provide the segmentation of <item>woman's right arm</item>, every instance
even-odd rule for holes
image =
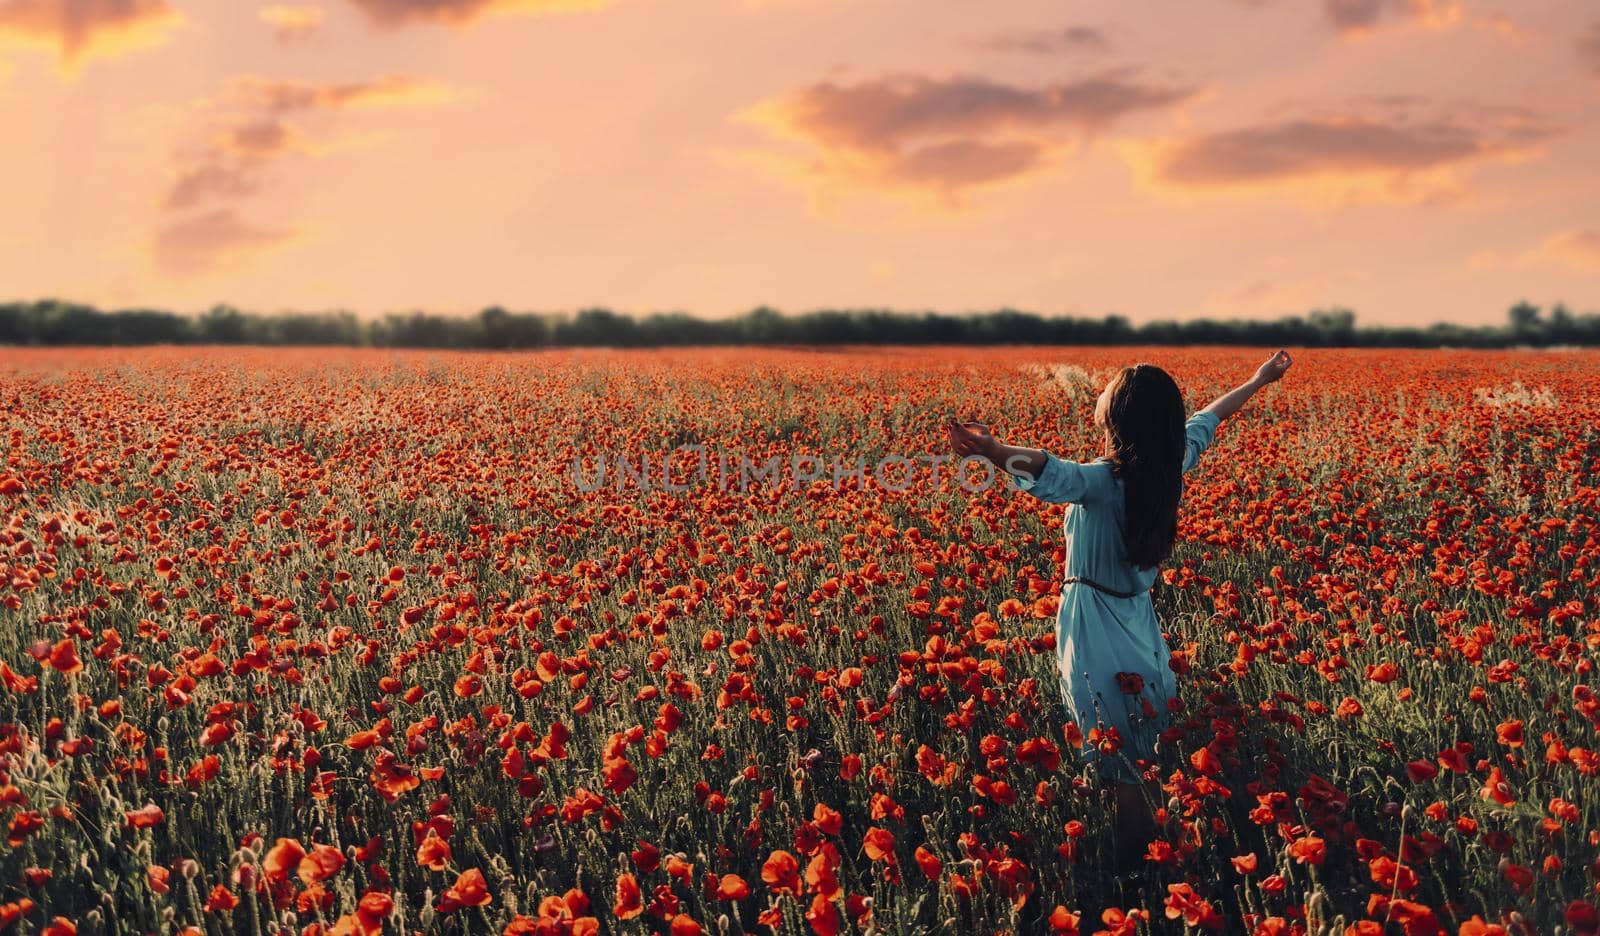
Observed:
[[[950,418],[946,426],[952,449],[956,455],[963,458],[975,456],[986,459],[997,467],[1014,475],[1020,474],[1032,479],[1037,479],[1046,467],[1047,457],[1045,451],[1007,445],[992,436],[985,424],[973,422],[962,423]]]
[[[1015,487],[1049,503],[1078,503],[1086,496],[1087,487],[1081,466],[1052,456],[1043,450],[1006,445],[992,436],[987,426],[974,422],[962,423],[949,418],[946,426],[952,449],[961,458],[977,457],[985,459],[1012,477]]]

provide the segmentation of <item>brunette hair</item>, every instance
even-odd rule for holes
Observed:
[[[1124,485],[1125,511],[1124,540],[1130,562],[1143,569],[1157,565],[1171,554],[1176,537],[1185,436],[1183,397],[1174,379],[1158,366],[1142,363],[1119,371],[1106,388],[1102,415],[1108,441],[1108,458]]]

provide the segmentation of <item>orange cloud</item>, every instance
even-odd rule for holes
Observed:
[[[180,154],[177,169],[160,205],[168,220],[156,236],[154,250],[158,265],[170,273],[197,273],[222,264],[236,254],[249,254],[290,241],[291,232],[252,225],[240,218],[234,206],[263,190],[270,169],[288,156],[318,154],[333,114],[349,110],[395,106],[449,99],[450,89],[400,76],[365,81],[323,84],[244,77],[234,81],[219,99],[207,103],[214,112],[205,142]],[[215,233],[218,249],[204,249],[205,234]]]
[[[1596,22],[1578,41],[1577,46],[1580,56],[1594,74],[1600,77],[1600,22]]]
[[[1476,124],[1449,118],[1419,120],[1397,117],[1349,115],[1313,116],[1205,134],[1186,139],[1130,144],[1124,151],[1147,188],[1182,194],[1225,193],[1229,194],[1298,195],[1314,202],[1341,203],[1368,200],[1421,202],[1453,199],[1465,191],[1458,173],[1476,163],[1527,158],[1555,131],[1526,113],[1483,110],[1489,118]]]
[[[311,136],[294,121],[298,115],[309,116],[355,108],[388,106],[448,98],[449,91],[438,86],[399,76],[360,82],[323,84],[244,78],[234,81],[218,107],[226,112],[205,144],[184,156],[164,202],[166,209],[183,210],[209,200],[231,200],[251,195],[260,188],[260,176],[269,163],[293,152],[314,152]]]
[[[1477,17],[1473,24],[1478,30],[1494,34],[1513,41],[1523,41],[1529,38],[1529,33],[1512,18],[1501,12],[1494,12]]]
[[[153,256],[158,269],[171,274],[192,274],[236,266],[253,256],[289,244],[295,236],[292,232],[255,226],[243,220],[231,209],[219,208],[167,224],[158,231],[153,244]]]
[[[1430,28],[1444,28],[1457,25],[1463,20],[1462,0],[1323,0],[1324,16],[1333,27],[1344,35],[1362,35],[1371,32],[1387,20],[1396,20],[1417,24]]]
[[[1341,35],[1350,38],[1367,36],[1390,24],[1414,25],[1430,29],[1443,29],[1458,26],[1466,21],[1463,0],[1321,0],[1321,14],[1324,21]],[[1479,22],[1483,27],[1493,29],[1511,25],[1509,19],[1497,14]],[[1242,5],[1257,8],[1265,7],[1271,0],[1235,0]]]
[[[351,0],[376,25],[391,27],[420,23],[464,25],[490,14],[519,14],[534,15],[577,12],[595,10],[611,5],[612,0]]]
[[[293,42],[311,37],[320,29],[325,19],[325,10],[316,6],[296,6],[274,5],[259,9],[258,14],[260,21],[273,28],[276,38],[282,42]]]
[[[1071,26],[1058,29],[1014,31],[994,36],[982,44],[993,51],[1035,54],[1048,54],[1078,52],[1102,53],[1110,50],[1111,43],[1106,33],[1098,28],[1084,26]]]
[[[181,24],[183,18],[167,0],[8,0],[0,5],[0,39],[33,44],[55,49],[62,67],[70,69],[91,58],[99,56],[110,57],[125,51],[157,44],[165,40],[172,29]]]
[[[1600,273],[1600,228],[1583,228],[1562,231],[1545,240],[1526,256],[1525,261],[1554,263],[1578,272],[1589,273]]]
[[[237,80],[233,86],[234,95],[247,106],[275,114],[317,110],[329,111],[347,108],[379,107],[439,102],[450,99],[454,92],[445,86],[401,76],[391,76],[373,80],[326,84],[316,84],[296,81],[247,78]]]
[[[1020,87],[971,76],[940,80],[917,76],[895,76],[852,84],[820,83],[754,106],[739,116],[768,130],[774,137],[806,145],[813,155],[792,160],[770,152],[753,155],[755,160],[815,186],[896,190],[951,205],[965,189],[1017,179],[1046,166],[1054,155],[1075,149],[1128,115],[1172,107],[1192,97],[1193,89],[1143,81],[1124,70],[1046,87]]]
[[[937,80],[914,76],[891,78],[851,85],[817,84],[776,103],[776,111],[794,132],[823,144],[868,149],[894,149],[906,141],[927,135],[985,133],[1054,126],[1089,132],[1099,131],[1132,112],[1169,106],[1190,97],[1190,89],[1133,81],[1114,73],[1070,83],[1038,88],[1015,87],[976,77]]]
[[[207,158],[181,168],[164,197],[163,207],[171,211],[183,211],[207,202],[241,199],[254,193],[261,187],[257,167],[221,158],[218,153],[210,153]]]
[[[244,156],[269,157],[293,149],[298,138],[297,132],[292,126],[281,120],[269,118],[259,120],[231,127],[220,136],[220,142],[230,152]]]
[[[1265,276],[1247,280],[1236,286],[1211,292],[1201,303],[1200,310],[1202,314],[1228,318],[1293,314],[1300,313],[1307,309],[1338,304],[1337,297],[1371,280],[1370,274],[1362,270],[1331,271],[1303,276],[1294,275],[1286,271],[1281,256],[1249,264],[1251,268],[1278,266]]]

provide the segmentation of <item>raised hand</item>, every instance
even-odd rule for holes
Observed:
[[[977,456],[990,459],[998,444],[993,437],[988,426],[978,422],[959,422],[953,418],[948,418],[946,424],[947,435],[953,452],[959,457]]]
[[[1281,379],[1291,366],[1292,359],[1286,350],[1279,350],[1269,357],[1257,370],[1251,379],[1212,401],[1204,410],[1216,416],[1219,421],[1226,420],[1239,410],[1260,389]]]
[[[1257,369],[1254,380],[1259,385],[1265,385],[1275,382],[1283,377],[1292,364],[1292,359],[1286,350],[1280,349]]]
[[[982,457],[995,466],[1011,474],[1020,474],[1030,478],[1038,478],[1046,463],[1046,454],[1041,450],[1010,446],[993,437],[988,426],[978,422],[960,422],[950,417],[945,424],[952,450],[959,458]]]

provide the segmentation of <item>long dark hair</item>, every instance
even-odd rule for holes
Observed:
[[[1177,516],[1182,487],[1181,474],[1185,440],[1184,405],[1180,390],[1171,376],[1157,366],[1143,363],[1123,369],[1106,387],[1101,414],[1108,441],[1108,457],[1124,485],[1125,511],[1124,540],[1130,562],[1143,569],[1157,565],[1170,556],[1177,533]]]

